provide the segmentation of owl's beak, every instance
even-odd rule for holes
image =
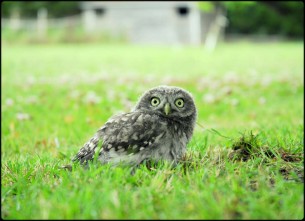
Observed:
[[[168,103],[167,102],[164,108],[164,112],[167,116],[171,111],[170,104]]]

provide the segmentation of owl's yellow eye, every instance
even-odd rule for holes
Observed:
[[[180,108],[184,107],[184,100],[181,98],[179,98],[175,100],[175,105]]]
[[[156,106],[160,104],[160,99],[156,97],[153,97],[151,100],[151,104],[152,106]]]

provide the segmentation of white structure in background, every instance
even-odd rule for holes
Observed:
[[[48,25],[47,18],[47,10],[44,8],[40,8],[42,9],[38,10],[37,15],[37,26],[38,36],[41,37],[45,37],[45,36],[47,32]]]
[[[189,44],[198,45],[204,42],[210,25],[213,20],[213,13],[204,13],[197,8],[197,2],[185,1],[154,1],[150,2],[132,1],[84,1],[80,3],[83,14],[83,20],[86,31],[93,34],[99,32],[103,32],[115,36],[125,36],[130,42],[135,43],[180,44]]]
[[[1,18],[1,30],[8,28],[15,32],[20,30],[27,31],[41,38],[45,37],[48,30],[63,30],[68,31],[83,27],[90,36],[99,33],[104,33],[110,37],[122,37],[131,42],[137,44],[141,43],[150,44],[183,45],[197,45],[204,44],[206,49],[210,50],[214,49],[219,38],[222,38],[226,21],[223,10],[216,10],[209,12],[201,12],[198,7],[198,2],[188,1],[126,1],[80,1],[81,14],[60,18],[48,18],[47,8],[38,10],[36,19],[29,19],[21,18],[19,11],[12,11],[10,18]],[[73,30],[69,33],[73,36]]]

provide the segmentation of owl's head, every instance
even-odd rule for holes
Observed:
[[[154,88],[153,88],[143,94],[134,109],[135,110],[147,110],[152,111],[161,116],[182,122],[186,121],[191,124],[195,123],[197,114],[196,107],[193,99],[191,94],[187,91],[181,88],[172,86],[159,86]]]

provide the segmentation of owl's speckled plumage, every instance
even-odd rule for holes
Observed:
[[[126,163],[132,165],[138,165],[146,160],[166,160],[176,163],[186,151],[186,146],[192,136],[197,115],[196,107],[193,99],[190,93],[183,89],[171,86],[161,86],[151,89],[143,94],[134,108],[131,112],[112,116],[96,133],[79,151],[72,161],[78,161],[83,164],[97,156],[99,161],[103,164],[108,163]],[[100,142],[102,142],[102,148],[98,147]],[[99,150],[99,154],[94,152]]]

